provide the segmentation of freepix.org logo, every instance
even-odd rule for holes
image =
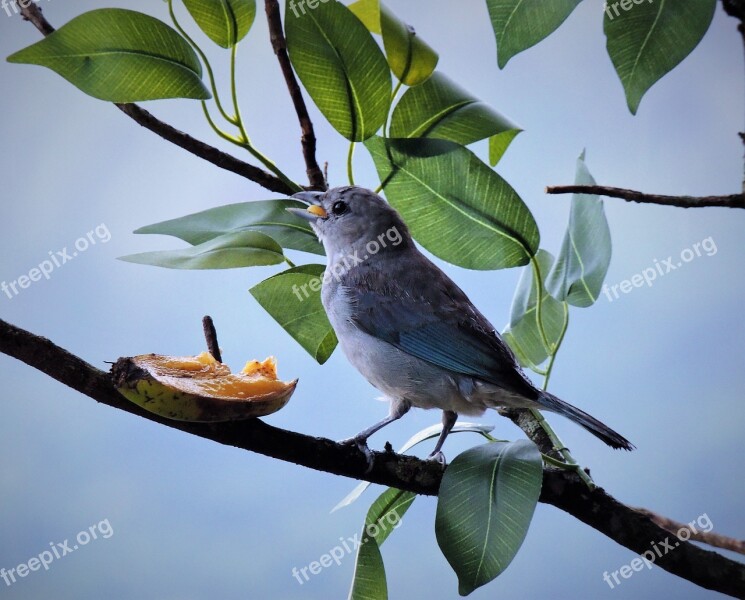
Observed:
[[[339,281],[342,276],[353,267],[357,266],[387,247],[389,243],[394,247],[399,245],[404,240],[401,234],[394,225],[375,239],[369,241],[365,246],[365,254],[360,255],[360,250],[345,254],[336,264],[327,267],[322,277],[315,278],[301,286],[293,285],[292,290],[297,299],[301,302],[308,298],[312,292],[316,293],[321,289],[323,282],[328,282],[333,278]]]
[[[1,0],[0,5],[7,15],[9,17],[20,13],[20,8],[26,8],[33,3],[36,4],[40,3],[41,0]]]
[[[74,552],[96,540],[110,538],[114,532],[108,518],[77,533],[73,541],[66,539],[62,542],[49,542],[49,549],[42,551],[36,556],[30,558],[25,562],[11,568],[0,568],[0,577],[5,583],[9,587],[34,572],[42,569],[49,570],[52,563]]]
[[[612,285],[604,284],[601,290],[610,303],[620,298],[619,291],[623,294],[629,294],[633,289],[645,286],[652,287],[655,281],[679,269],[699,257],[711,257],[717,254],[718,248],[712,236],[696,243],[689,248],[684,248],[680,253],[678,261],[672,255],[661,261],[654,259],[654,264],[618,283]]]
[[[54,271],[72,260],[98,243],[106,244],[111,238],[111,234],[106,224],[102,223],[73,242],[73,248],[64,247],[60,250],[47,252],[48,257],[26,273],[19,276],[15,279],[8,281],[4,280],[0,282],[0,290],[11,300],[34,283],[39,281],[43,278],[49,280]]]

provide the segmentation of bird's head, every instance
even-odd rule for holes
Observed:
[[[301,192],[292,197],[309,204],[308,209],[292,208],[286,210],[309,221],[313,229],[323,244],[329,257],[333,257],[363,251],[365,255],[371,255],[387,249],[408,247],[411,243],[410,234],[400,215],[377,194],[367,189],[353,186],[333,188],[325,192]]]

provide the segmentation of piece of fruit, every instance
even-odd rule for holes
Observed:
[[[228,366],[215,360],[207,351],[197,356],[187,357],[176,357],[151,354],[119,359],[112,367],[111,374],[118,391],[129,400],[155,414],[174,420],[198,422],[224,422],[268,415],[281,409],[287,403],[298,381],[284,382],[277,379],[275,358],[271,357],[262,362],[254,360],[247,363],[241,373],[232,374]]]

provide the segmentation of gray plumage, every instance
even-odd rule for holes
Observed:
[[[376,194],[360,187],[341,187],[324,192],[304,192],[293,196],[310,203],[309,209],[288,209],[309,221],[325,248],[328,260],[322,288],[322,302],[345,355],[370,383],[392,402],[389,417],[356,435],[354,440],[361,444],[374,432],[406,413],[410,407],[437,408],[443,411],[443,432],[432,455],[437,455],[458,414],[480,416],[487,408],[506,407],[535,408],[556,412],[578,423],[612,447],[630,450],[634,447],[625,438],[585,412],[534,386],[519,366],[514,355],[496,330],[454,282],[417,249],[401,216]]]

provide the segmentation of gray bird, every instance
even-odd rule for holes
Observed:
[[[510,407],[541,409],[558,413],[577,423],[612,447],[630,450],[635,447],[622,436],[585,412],[536,387],[520,368],[514,355],[497,331],[455,283],[417,249],[405,224],[397,212],[375,193],[361,187],[338,187],[325,192],[301,192],[292,197],[310,203],[307,209],[287,209],[294,214],[308,220],[325,248],[328,261],[322,284],[322,303],[345,355],[367,380],[390,400],[390,411],[386,418],[350,439],[367,452],[366,440],[383,427],[400,418],[412,407],[443,410],[442,432],[430,457],[445,461],[440,449],[459,415],[480,416],[489,408]]]

